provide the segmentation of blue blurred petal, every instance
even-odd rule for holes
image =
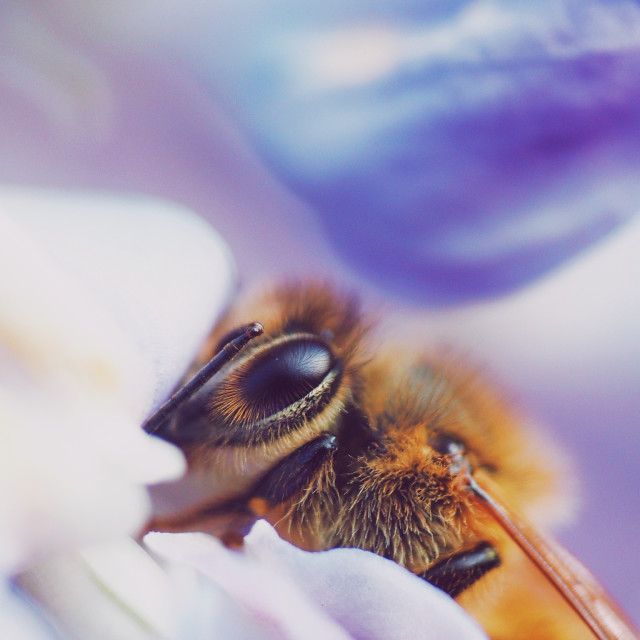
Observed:
[[[244,1],[213,25],[206,20],[207,34],[192,33],[192,51],[273,170],[298,194],[312,204],[343,255],[375,281],[420,301],[447,302],[471,299],[509,291],[552,269],[609,232],[639,209],[640,77],[640,6],[631,0],[570,0],[529,3],[514,1],[415,2],[306,3],[301,11],[293,1],[274,4],[258,0]]]

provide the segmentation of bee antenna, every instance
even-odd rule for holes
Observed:
[[[186,402],[203,386],[244,348],[250,341],[263,333],[264,329],[263,325],[257,321],[243,327],[243,332],[239,335],[225,343],[212,359],[208,362],[195,374],[193,378],[183,385],[147,419],[143,425],[144,431],[150,434],[155,433],[168,419],[172,413]]]

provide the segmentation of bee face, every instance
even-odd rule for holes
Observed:
[[[193,400],[175,412],[162,435],[182,447],[187,455],[192,478],[215,475],[242,476],[234,491],[224,493],[221,498],[239,498],[249,505],[253,496],[262,499],[260,514],[273,522],[282,535],[307,548],[358,547],[388,557],[417,573],[425,572],[439,559],[489,540],[490,527],[451,470],[451,447],[463,446],[475,467],[487,468],[519,503],[533,502],[553,484],[552,474],[533,457],[523,435],[496,397],[471,373],[415,350],[413,354],[399,348],[376,348],[371,329],[356,300],[320,283],[285,286],[232,314],[214,331],[194,368],[210,358],[248,319],[259,318],[266,328],[264,334],[250,343],[230,364],[204,386]],[[265,462],[254,473],[255,459]],[[200,510],[212,512],[209,503]],[[212,503],[222,499],[211,494]]]
[[[472,495],[460,469],[467,464],[489,477],[507,501],[546,524],[544,506],[558,501],[563,494],[552,460],[562,460],[548,442],[543,446],[515,418],[502,399],[474,373],[450,359],[436,357],[417,347],[377,346],[371,325],[364,317],[356,300],[321,283],[281,287],[255,303],[239,308],[214,330],[194,369],[214,355],[249,320],[260,319],[266,330],[173,414],[159,434],[182,447],[190,468],[181,489],[191,493],[193,507],[157,520],[154,527],[168,530],[203,529],[219,533],[230,527],[242,531],[259,516],[271,521],[283,537],[308,550],[351,547],[369,550],[393,560],[455,596],[465,597],[485,575],[522,574],[513,552],[514,544]],[[523,613],[510,628],[499,621],[496,634],[520,633],[517,628],[540,628],[538,613]],[[562,625],[562,637],[582,637],[584,630],[576,620]],[[509,608],[518,591],[518,575],[502,600]],[[484,618],[491,633],[492,620],[501,618],[490,605]],[[541,607],[555,605],[553,597]]]
[[[156,487],[151,494],[158,506],[153,527],[175,530],[202,526],[203,520],[219,520],[220,511],[242,511],[241,526],[248,526],[256,514],[245,513],[238,503],[254,494],[262,495],[256,484],[267,472],[295,451],[301,456],[319,435],[337,432],[341,415],[350,404],[359,385],[362,356],[361,346],[365,329],[358,302],[351,296],[337,294],[319,283],[303,287],[283,287],[246,306],[241,306],[214,330],[186,379],[231,339],[243,333],[245,318],[260,317],[265,329],[264,334],[255,339],[233,360],[201,387],[189,400],[177,408],[155,433],[179,446],[188,458],[188,474],[178,485]],[[282,476],[278,495],[294,495]],[[305,469],[313,468],[317,455],[306,461]],[[299,481],[312,473],[295,473]],[[327,444],[315,452],[331,449]]]
[[[193,441],[198,451],[215,447],[233,447],[248,449],[281,450],[291,438],[299,442],[301,432],[308,437],[324,429],[330,430],[337,417],[349,401],[356,386],[360,365],[358,356],[363,330],[358,302],[351,297],[332,294],[329,289],[318,285],[311,285],[303,289],[283,288],[267,296],[249,311],[241,310],[215,330],[195,365],[196,369],[237,332],[238,317],[250,312],[264,318],[265,332],[202,389],[196,401],[183,409],[188,415],[177,412],[173,417],[173,432],[175,440],[190,449],[189,442]],[[198,413],[197,425],[193,414]]]

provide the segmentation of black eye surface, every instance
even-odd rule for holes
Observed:
[[[263,416],[273,415],[298,401],[319,386],[334,366],[335,360],[329,349],[322,341],[309,337],[304,337],[273,346],[254,360],[238,381],[243,396],[249,400],[254,406],[259,405]]]

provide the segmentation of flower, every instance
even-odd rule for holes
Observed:
[[[205,575],[241,609],[249,637],[298,639],[365,640],[385,640],[429,638],[439,639],[452,638],[479,640],[486,636],[451,598],[392,562],[368,552],[355,549],[337,549],[315,553],[301,551],[278,537],[274,529],[264,521],[259,521],[246,538],[243,555],[225,550],[217,540],[203,534],[148,534],[144,540],[151,550],[171,561],[190,566]],[[238,627],[221,627],[219,637],[238,638]],[[230,621],[222,617],[221,624]],[[193,637],[187,633],[180,637]]]
[[[358,3],[343,13],[331,3],[307,3],[305,11],[295,11],[292,3],[273,4],[256,0],[241,4],[218,21],[204,10],[188,21],[189,39],[173,40],[174,47],[193,62],[251,137],[262,158],[292,191],[310,203],[342,257],[377,285],[419,303],[439,304],[480,299],[517,289],[576,255],[636,213],[640,196],[637,155],[640,127],[640,8],[632,0],[567,0],[530,5],[506,0],[469,0],[444,5],[406,0],[400,3]],[[250,23],[243,18],[248,10],[260,18]]]
[[[36,193],[4,189],[0,194],[0,292],[3,302],[0,312],[0,432],[3,442],[0,467],[0,575],[7,577],[93,543],[118,540],[139,532],[151,513],[146,484],[179,476],[184,468],[183,458],[176,448],[143,433],[139,425],[158,392],[161,399],[181,368],[188,364],[189,353],[203,336],[229,291],[230,273],[228,258],[216,235],[202,236],[203,223],[162,205],[57,195],[52,192]],[[167,248],[174,249],[173,261],[178,260],[184,248],[193,259],[182,264],[217,269],[216,285],[205,292],[189,292],[181,278],[181,295],[173,300],[179,310],[154,323],[152,316],[162,310],[162,303],[148,304],[152,295],[137,291],[140,276],[155,276],[142,281],[156,293],[176,295],[170,274],[173,265],[167,259]],[[158,368],[148,352],[151,344],[165,367]],[[144,323],[147,335],[133,331],[137,322]],[[152,248],[141,251],[141,239],[147,238]],[[166,339],[182,335],[180,347]],[[121,286],[116,292],[108,286],[117,282]],[[170,323],[180,322],[178,332]]]

